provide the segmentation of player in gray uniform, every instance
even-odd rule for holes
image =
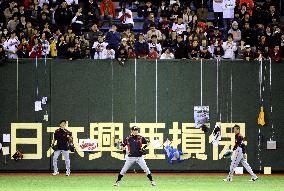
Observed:
[[[136,126],[131,127],[131,134],[127,137],[126,137],[121,146],[124,148],[127,147],[128,152],[128,156],[126,156],[126,160],[124,165],[122,169],[118,175],[116,182],[115,181],[114,186],[119,186],[119,184],[123,176],[131,166],[135,163],[136,163],[143,169],[147,176],[152,186],[156,186],[156,184],[153,180],[151,173],[144,159],[143,155],[145,154],[145,150],[148,144],[147,140],[142,136],[138,135],[138,130],[140,129]]]
[[[243,137],[240,133],[240,126],[236,125],[232,128],[234,128],[235,138],[235,144],[234,149],[233,147],[234,153],[233,158],[230,167],[230,171],[228,175],[223,181],[232,181],[232,179],[235,169],[241,161],[242,164],[249,173],[251,176],[251,180],[249,181],[255,181],[259,178],[254,173],[251,168],[247,161],[247,155],[245,151],[245,145],[243,142]]]

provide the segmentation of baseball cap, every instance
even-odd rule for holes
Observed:
[[[238,25],[238,23],[239,22],[235,21],[231,24],[234,25]]]
[[[132,126],[131,129],[131,130],[135,131],[133,130],[138,130],[140,129],[136,126]]]

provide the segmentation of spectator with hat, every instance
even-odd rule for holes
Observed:
[[[128,58],[128,53],[127,48],[128,50],[127,39],[125,38],[124,37],[121,41],[121,43],[118,48],[116,56],[116,58],[120,65],[123,66],[125,65],[125,62]]]
[[[232,26],[230,30],[229,29],[228,34],[232,34],[233,38],[233,41],[238,45],[242,37],[242,33],[238,26],[238,24],[235,20],[232,24]]]

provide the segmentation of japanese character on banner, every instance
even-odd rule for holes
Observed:
[[[207,158],[207,154],[205,154],[205,141],[206,143],[205,133],[200,129],[195,128],[195,124],[193,123],[183,123],[182,126],[182,152],[187,153],[188,153],[188,157],[186,158],[196,158],[202,160],[206,160]]]
[[[158,141],[156,140],[159,140],[159,143],[163,142],[164,136],[163,138],[163,133],[158,133],[158,130],[161,129],[165,129],[165,123],[130,123],[130,127],[134,126],[138,126],[140,130],[139,134],[149,140],[150,144],[153,146],[147,147],[148,151],[148,154],[145,155],[145,159],[165,159],[165,155],[163,153],[163,149],[162,147],[158,148],[152,145],[156,145]],[[156,150],[156,154],[155,152]]]
[[[97,152],[94,153],[89,155],[89,160],[93,160],[102,157],[102,153],[105,152],[110,152],[112,157],[122,160],[124,160],[124,155],[122,151],[118,148],[116,147],[115,143],[119,140],[123,140],[123,123],[91,123],[90,126],[90,139],[96,139],[97,141]]]

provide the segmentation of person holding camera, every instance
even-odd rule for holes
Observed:
[[[70,146],[72,142],[72,133],[66,129],[66,120],[61,120],[60,123],[60,127],[56,130],[54,134],[54,138],[51,145],[54,150],[53,162],[54,172],[51,174],[54,175],[54,176],[59,174],[57,164],[58,158],[61,153],[62,153],[65,159],[66,171],[66,176],[70,176],[70,165],[69,152]],[[57,143],[55,146],[55,141],[57,141]]]
[[[145,137],[141,136],[138,131],[140,129],[136,126],[132,126],[134,127],[131,127],[131,134],[123,140],[125,141],[119,145],[123,148],[127,147],[127,154],[125,163],[122,169],[118,175],[116,182],[115,181],[114,186],[119,186],[119,184],[122,178],[129,168],[135,163],[137,163],[143,170],[146,174],[152,186],[156,186],[156,184],[153,180],[151,173],[144,159],[143,155],[147,154],[145,150],[148,145],[148,142]]]
[[[128,9],[125,8],[125,3],[122,3],[121,7],[121,11],[119,13],[118,17],[119,19],[122,23],[121,27],[120,27],[122,30],[128,28],[132,29],[134,27],[134,23],[132,15],[132,11]]]

